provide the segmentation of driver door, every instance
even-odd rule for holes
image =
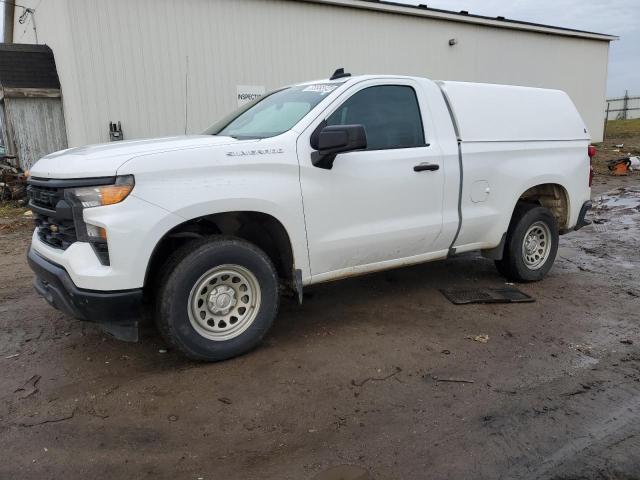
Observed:
[[[321,280],[390,266],[430,252],[442,229],[442,210],[444,175],[441,155],[437,145],[429,144],[422,119],[420,105],[425,102],[424,93],[414,81],[400,80],[383,82],[372,80],[356,84],[332,104],[298,139],[298,153],[301,170],[301,185],[308,241],[311,274],[314,279]],[[338,154],[331,169],[315,168],[311,161],[310,134],[324,121],[329,125],[364,125],[367,136],[367,150]],[[430,163],[430,168],[413,168]]]

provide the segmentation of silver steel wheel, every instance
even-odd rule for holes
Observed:
[[[259,284],[254,274],[244,267],[237,265],[221,265],[208,271],[198,279],[190,293],[188,301],[188,311],[191,324],[199,334],[211,340],[218,341],[225,341],[236,337],[243,333],[254,321],[259,310],[261,301],[261,293]]]
[[[536,270],[542,267],[548,258],[551,250],[552,238],[550,229],[548,225],[542,221],[538,221],[531,225],[524,236],[522,248],[522,254],[525,265],[532,270]]]

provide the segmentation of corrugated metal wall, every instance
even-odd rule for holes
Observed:
[[[220,116],[235,108],[237,85],[263,85],[270,89],[285,84],[327,76],[340,65],[355,73],[387,73],[419,75],[434,78],[548,87],[566,90],[577,105],[596,140],[601,139],[608,55],[608,42],[512,30],[286,0],[49,0],[41,2],[36,14],[40,42],[48,43],[54,52],[62,85],[70,145],[108,141],[108,122],[121,120],[126,138],[132,138],[185,133],[201,131]],[[31,29],[16,25],[15,41],[33,41]],[[457,38],[457,46],[449,46],[449,38]]]
[[[8,98],[3,99],[7,132],[12,141],[12,150],[16,153],[21,169],[28,170],[38,160],[43,156],[53,152],[67,148],[67,141],[62,104],[59,98]]]

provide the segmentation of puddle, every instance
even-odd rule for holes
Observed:
[[[631,216],[625,215],[620,218],[620,223],[621,223],[628,226],[635,225],[636,221],[637,221],[635,217],[636,216]]]
[[[630,208],[640,208],[640,191],[633,189],[625,188],[603,194],[598,198],[594,209],[607,208],[621,208],[625,209]]]
[[[586,355],[582,355],[572,362],[572,367],[578,369],[589,368],[597,364],[601,361],[599,359]]]
[[[611,208],[615,208],[619,207],[626,208],[635,208],[640,206],[640,198],[630,197],[608,197],[603,195],[601,198],[601,205]]]

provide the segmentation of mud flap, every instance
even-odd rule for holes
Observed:
[[[582,206],[578,218],[576,225],[574,229],[576,231],[583,227],[591,224],[592,222],[586,219],[587,212],[592,208],[592,202],[587,200]]]
[[[500,243],[495,247],[491,249],[481,250],[481,253],[483,257],[493,260],[502,260],[504,252],[504,249],[506,241],[507,231],[502,236]]]
[[[298,301],[301,306],[303,299],[303,297],[302,271],[300,269],[296,269],[295,272],[295,287],[298,297]]]

